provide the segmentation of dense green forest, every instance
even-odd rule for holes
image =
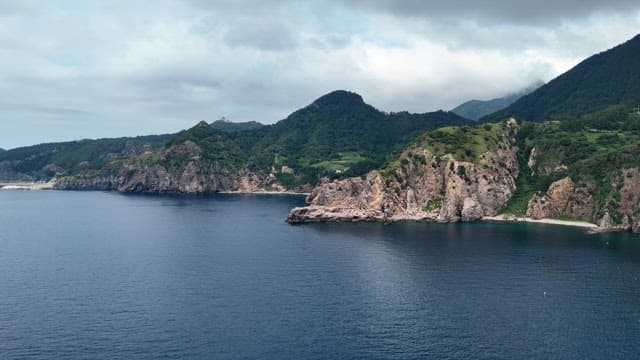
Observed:
[[[423,114],[399,113],[384,113],[365,103],[359,95],[345,91],[335,91],[320,98],[308,106],[295,112],[285,119],[264,130],[259,139],[251,149],[250,166],[260,170],[275,164],[288,166],[304,174],[335,176],[359,175],[380,166],[396,152],[400,151],[411,140],[427,130],[447,125],[459,125],[471,122],[449,112],[436,112]]]
[[[33,180],[46,180],[57,175],[104,170],[110,167],[117,167],[120,160],[143,154],[144,152],[155,151],[163,147],[171,139],[172,135],[153,135],[128,138],[101,139],[95,140],[85,140],[57,143],[49,143],[17,148],[0,153],[0,180],[24,179]]]
[[[561,75],[527,96],[523,97],[505,109],[482,118],[482,122],[495,121],[511,116],[531,121],[539,121],[566,118],[575,118],[601,110],[613,105],[619,105],[631,108],[640,104],[640,34],[632,39],[607,51],[591,56],[567,72]]]

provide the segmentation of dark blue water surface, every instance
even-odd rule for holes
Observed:
[[[174,358],[205,359],[362,359],[480,358],[503,359],[534,358],[638,358],[640,354],[640,239],[626,234],[590,236],[578,229],[553,226],[514,224],[348,224],[289,226],[282,221],[291,207],[302,204],[302,197],[274,196],[161,197],[95,192],[0,192],[0,358],[67,359],[151,359]]]

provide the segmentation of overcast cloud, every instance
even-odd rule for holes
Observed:
[[[224,116],[235,121],[273,123],[325,93],[339,88],[359,92],[367,101],[381,110],[422,112],[451,108],[471,98],[487,99],[512,93],[538,80],[550,80],[592,54],[610,48],[633,37],[640,28],[640,4],[636,1],[609,1],[573,0],[544,3],[537,1],[345,1],[161,1],[0,1],[0,147],[6,148],[52,141],[174,132],[203,120],[212,121]]]

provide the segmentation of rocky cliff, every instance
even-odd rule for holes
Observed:
[[[546,187],[527,196],[526,217],[534,219],[554,219],[563,218],[587,221],[599,225],[598,231],[630,230],[640,234],[640,170],[636,167],[624,168],[596,180],[578,172],[573,178],[565,175],[574,164],[550,166],[548,160],[541,162],[535,160],[539,154],[534,148],[524,157],[518,145],[529,140],[521,137],[517,140],[520,127],[516,121],[510,120],[501,124],[457,130],[441,129],[426,135],[402,153],[397,160],[380,170],[370,172],[367,176],[334,181],[325,181],[308,196],[306,206],[293,209],[286,220],[290,223],[321,222],[336,222],[421,220],[443,222],[472,221],[499,214],[507,205],[516,189],[516,180],[522,170],[527,176],[535,176],[538,172],[541,176],[557,178]],[[543,152],[542,159],[550,159]]]
[[[181,144],[170,147],[159,154],[148,153],[138,157],[134,157],[114,168],[107,168],[108,173],[100,172],[95,172],[69,177],[59,177],[55,179],[55,188],[62,190],[110,190],[124,192],[149,193],[168,193],[201,194],[231,191],[248,192],[271,191],[285,191],[283,187],[276,183],[273,176],[261,176],[245,169],[231,169],[214,160],[204,157],[199,146],[191,141],[187,141]]]
[[[587,187],[583,186],[577,186],[568,176],[551,184],[545,193],[539,191],[529,200],[527,208],[526,216],[534,219],[553,218],[564,216],[574,219],[578,219],[586,221],[593,221],[593,214],[594,200]]]
[[[378,221],[425,220],[442,222],[473,221],[483,217],[495,215],[504,208],[515,188],[515,181],[519,172],[515,136],[519,127],[514,119],[505,122],[480,128],[463,129],[449,135],[449,129],[440,130],[424,137],[402,154],[398,160],[380,171],[372,171],[364,178],[353,178],[325,183],[313,190],[307,199],[307,206],[293,209],[286,220],[291,223],[342,221]],[[456,141],[462,138],[469,142],[461,154],[446,152],[447,147],[434,146],[436,137],[442,141],[455,137]]]
[[[602,197],[603,189],[594,189],[592,184],[578,185],[568,177],[553,182],[545,192],[539,191],[530,199],[527,208],[527,216],[535,219],[565,217],[593,222],[599,226],[594,232],[621,231],[631,231],[636,234],[640,234],[640,172],[638,168],[622,169],[619,174],[615,174],[611,177],[608,192]],[[599,201],[594,200],[593,193],[601,195]]]

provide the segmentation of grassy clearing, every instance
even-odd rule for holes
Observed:
[[[344,171],[354,164],[363,161],[368,160],[357,152],[346,152],[344,153],[338,153],[339,158],[328,160],[323,161],[310,165],[313,167],[331,171]]]

